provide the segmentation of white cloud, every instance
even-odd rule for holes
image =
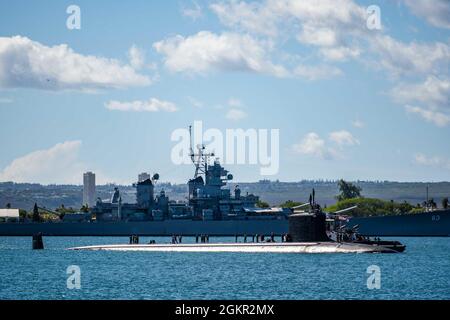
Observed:
[[[354,120],[352,123],[353,126],[357,128],[363,128],[365,127],[365,123],[360,120]]]
[[[300,77],[313,81],[313,80],[326,79],[342,75],[342,71],[336,67],[324,65],[315,66],[305,65],[299,65],[294,69],[293,74]]]
[[[431,108],[446,108],[450,109],[450,79],[440,78],[433,76],[428,76],[424,82],[420,83],[404,83],[394,87],[391,91],[391,95],[396,102],[403,103],[420,103],[428,106]]]
[[[351,133],[345,130],[341,130],[339,131],[331,132],[329,135],[329,139],[334,142],[340,146],[347,145],[351,146],[352,145],[360,144],[359,140],[354,137]]]
[[[219,35],[206,31],[202,31],[194,35],[185,38],[179,35],[154,43],[154,47],[158,53],[163,54],[165,66],[170,70],[176,72],[183,72],[203,74],[213,71],[242,71],[267,74],[273,75],[279,77],[283,77],[287,75],[286,69],[282,66],[274,64],[270,61],[268,54],[270,50],[270,45],[266,42],[262,42],[255,39],[248,35],[233,33],[223,33]]]
[[[242,1],[238,2],[234,0],[229,2],[224,2],[211,4],[210,7],[224,25],[231,27],[236,27],[242,30],[259,34],[270,36],[274,36],[278,34],[277,20],[275,16],[275,12],[271,11],[269,7],[265,3],[253,2],[249,3]]]
[[[342,71],[337,67],[325,65],[299,65],[289,72],[285,66],[278,64],[274,64],[270,59],[271,44],[265,42],[259,41],[248,35],[243,35],[232,33],[225,33],[218,35],[207,31],[203,31],[192,36],[185,38],[181,36],[174,37],[155,43],[154,46],[157,51],[165,56],[165,66],[170,70],[176,72],[180,72],[204,74],[213,71],[244,71],[272,75],[278,77],[301,77],[310,80],[328,79],[342,74]]]
[[[406,4],[414,14],[420,17],[424,18],[432,25],[436,27],[445,28],[450,29],[450,1],[446,0],[435,0],[431,1],[427,0],[403,0]]]
[[[202,17],[202,9],[200,5],[197,2],[193,1],[192,3],[192,7],[187,8],[185,7],[181,9],[181,11],[183,16],[188,17],[195,21],[196,20]]]
[[[387,35],[381,35],[372,38],[369,42],[373,51],[379,56],[380,60],[375,63],[395,76],[425,74],[425,75],[434,74],[448,73],[448,65],[450,62],[450,47],[446,44],[440,42],[428,43],[420,43],[416,42],[406,43],[397,40]]]
[[[232,107],[242,107],[243,105],[242,101],[241,101],[238,99],[234,98],[230,98],[228,101],[228,105]]]
[[[311,155],[323,159],[328,160],[344,158],[341,152],[345,146],[350,146],[359,144],[359,142],[352,134],[344,130],[337,131],[329,133],[329,142],[335,144],[339,149],[332,147],[322,138],[315,132],[311,132],[305,135],[299,143],[292,146],[292,150],[296,153],[307,155]]]
[[[350,0],[267,0],[263,1],[246,2],[242,1],[233,1],[217,3],[210,6],[219,18],[223,24],[250,32],[271,36],[275,36],[285,29],[287,25],[300,25],[301,32],[299,39],[306,43],[318,45],[333,45],[340,41],[340,37],[344,36],[344,31],[353,33],[355,29],[365,29],[365,10]]]
[[[194,107],[201,108],[203,107],[203,103],[200,101],[190,96],[187,97],[187,98],[190,104],[194,106]]]
[[[238,121],[247,117],[247,114],[242,110],[233,108],[229,110],[228,110],[226,114],[226,118],[233,121]]]
[[[145,62],[145,55],[142,49],[138,48],[135,44],[129,49],[128,54],[128,56],[130,61],[130,65],[135,69],[140,69],[144,66]]]
[[[417,114],[427,121],[435,124],[436,126],[443,127],[449,124],[450,122],[450,116],[447,114],[442,113],[442,112],[425,109],[415,106],[406,105],[405,108],[408,113],[412,113]]]
[[[81,146],[81,141],[76,140],[59,143],[48,149],[35,151],[14,160],[5,168],[0,173],[0,181],[29,182],[37,182],[46,184],[55,183],[79,183],[81,179],[83,170],[83,165],[79,162],[78,157],[79,150]]]
[[[296,39],[303,44],[315,46],[321,48],[328,48],[323,52],[331,59],[345,60],[349,56],[357,56],[360,52],[353,38],[362,36],[368,33],[366,26],[366,15],[365,8],[356,4],[350,0],[268,0],[255,2],[233,1],[217,3],[210,6],[224,25],[242,31],[275,38],[281,36],[297,35]],[[342,49],[352,42],[352,49]],[[336,50],[332,51],[335,46]]]
[[[418,83],[402,83],[393,88],[390,93],[391,97],[398,103],[403,103],[407,112],[417,114],[426,120],[442,127],[450,123],[450,80],[447,78],[440,78],[433,76],[428,76],[424,82]]]
[[[24,87],[51,90],[79,90],[90,91],[105,88],[121,88],[133,86],[143,86],[148,85],[152,82],[147,76],[136,73],[131,66],[123,64],[116,60],[88,55],[83,55],[75,52],[65,44],[49,47],[25,37],[19,36],[12,37],[0,37],[0,87],[7,88],[19,88]]]
[[[331,47],[337,45],[338,41],[338,36],[335,30],[330,29],[326,27],[318,27],[313,25],[305,24],[301,33],[298,38],[300,42],[312,45],[323,47]]]
[[[338,46],[337,47],[325,48],[321,48],[320,52],[326,60],[335,61],[345,61],[349,59],[349,58],[353,59],[359,57],[361,53],[361,49],[356,47]]]
[[[368,57],[364,61],[374,61],[373,65],[387,71],[393,76],[412,75],[446,74],[450,60],[450,49],[448,44],[439,42],[429,43],[422,43],[416,42],[404,43],[384,34],[384,30],[378,31],[369,30],[366,25],[367,14],[365,6],[359,5],[353,0],[285,0],[241,1],[231,0],[213,4],[210,7],[223,24],[241,32],[253,34],[270,38],[274,42],[281,38],[281,43],[293,35],[301,44],[316,47],[320,57],[327,61],[343,61],[360,58],[365,53]],[[432,17],[440,17],[448,23],[448,8],[450,2],[441,0],[437,1],[437,8],[433,8],[434,3],[425,3],[425,0],[404,0],[426,15]],[[375,57],[370,56],[375,53]]]
[[[419,153],[414,156],[414,162],[421,165],[430,166],[441,167],[446,169],[450,169],[450,159],[445,158],[437,156],[431,156],[431,157],[421,153]]]
[[[299,143],[292,146],[293,151],[300,154],[306,155],[310,155],[329,160],[334,158],[338,155],[335,150],[326,146],[325,140],[322,139],[318,134],[314,132],[309,132],[311,133],[306,134],[304,138]]]
[[[138,100],[127,102],[122,102],[114,100],[110,101],[105,104],[105,107],[110,110],[143,112],[141,111],[154,112],[163,111],[170,112],[174,112],[178,110],[175,104],[171,102],[159,100],[155,98],[151,98],[150,100],[146,101],[142,101]]]
[[[47,149],[37,150],[15,159],[0,172],[0,181],[11,181],[21,183],[62,184],[82,184],[82,173],[92,169],[81,160],[79,155],[82,144],[81,140],[73,140],[57,144]],[[96,174],[96,180],[97,184],[104,184],[113,182],[114,180],[106,176],[99,170],[93,170]],[[126,183],[122,181],[116,181],[117,183]]]

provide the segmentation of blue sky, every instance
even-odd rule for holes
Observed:
[[[277,175],[261,177],[258,165],[227,165],[237,181],[324,179],[423,181],[450,181],[450,76],[450,2],[415,0],[381,1],[273,1],[261,1],[17,1],[0,3],[0,181],[55,183],[82,183],[82,171],[95,170],[100,182],[131,183],[141,171],[159,172],[163,181],[184,182],[193,175],[192,165],[173,165],[170,155],[175,144],[170,138],[174,130],[187,127],[196,120],[202,120],[204,128],[280,129],[280,168]],[[81,29],[70,30],[66,27],[67,7],[73,4],[79,6],[81,13]],[[381,15],[381,30],[370,30],[366,25],[368,5],[378,5]]]

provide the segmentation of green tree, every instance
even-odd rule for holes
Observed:
[[[360,187],[353,184],[349,182],[347,182],[342,179],[338,182],[339,191],[340,189],[340,194],[336,197],[338,201],[340,201],[348,199],[360,198],[362,189]]]
[[[23,209],[19,209],[19,215],[20,219],[23,219],[27,218],[28,215],[27,211]]]
[[[303,204],[302,202],[298,202],[290,200],[287,200],[287,201],[279,205],[280,207],[285,208],[291,208],[295,206],[298,206]]]
[[[41,219],[39,211],[37,204],[38,203],[35,203],[33,209],[32,220],[35,222],[40,222]]]
[[[414,207],[406,201],[402,202],[404,203],[399,204],[395,204],[396,207],[398,211],[402,214],[409,213]]]
[[[260,200],[258,200],[258,202],[256,204],[257,207],[262,208],[268,208],[270,207],[268,203]]]
[[[328,212],[333,212],[344,209],[354,206],[358,207],[354,209],[345,213],[345,215],[356,216],[362,217],[367,216],[394,215],[401,214],[416,213],[421,212],[424,210],[415,208],[410,204],[406,202],[401,203],[397,203],[392,201],[387,201],[379,199],[371,198],[354,198],[340,201],[324,210]]]
[[[62,218],[65,214],[71,214],[77,212],[72,208],[71,207],[67,208],[63,205],[65,204],[61,204],[61,206],[59,208],[55,209],[55,212],[59,213],[60,217]]]

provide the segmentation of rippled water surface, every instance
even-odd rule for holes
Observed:
[[[450,238],[397,238],[408,246],[406,252],[401,254],[281,254],[235,253],[116,252],[98,251],[68,251],[69,247],[100,244],[127,243],[128,238],[90,237],[71,238],[67,237],[44,237],[45,250],[31,250],[31,237],[0,237],[0,299],[450,299]],[[67,289],[67,269],[69,265],[79,265],[81,272],[81,289]],[[367,267],[377,265],[381,270],[381,288],[372,290],[367,289]],[[168,238],[155,238],[158,243],[168,243]],[[235,239],[213,239],[209,240],[227,242]],[[151,239],[142,237],[139,242],[146,243]],[[192,242],[193,239],[184,238],[182,242]]]

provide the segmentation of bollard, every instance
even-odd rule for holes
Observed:
[[[42,237],[42,233],[38,233],[34,235],[33,234],[32,241],[32,249],[35,250],[39,250],[44,249],[44,246]]]

